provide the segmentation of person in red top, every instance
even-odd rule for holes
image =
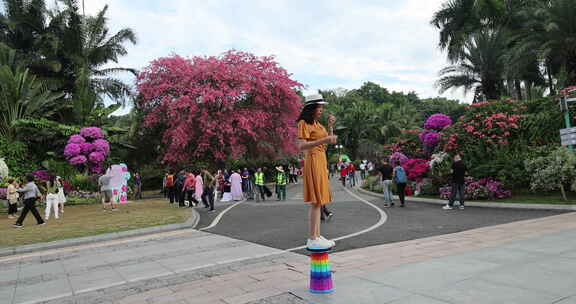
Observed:
[[[352,162],[351,161],[348,165],[347,171],[349,179],[350,186],[355,187],[356,183],[355,178],[355,168]]]
[[[347,168],[344,164],[341,168],[341,176],[342,186],[344,186],[345,188],[346,182],[347,172]]]
[[[186,193],[188,202],[189,202],[189,207],[193,207],[197,205],[197,201],[194,196],[195,192],[195,185],[196,181],[195,177],[193,173],[188,173],[185,180],[183,189]]]

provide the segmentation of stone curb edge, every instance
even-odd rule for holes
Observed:
[[[522,209],[545,210],[557,210],[572,211],[576,211],[576,205],[561,205],[539,204],[531,204],[509,203],[483,202],[467,201],[465,206],[478,207],[494,208],[515,209]],[[411,197],[406,197],[407,201],[419,202],[426,203],[442,205],[446,205],[446,200]],[[383,198],[383,195],[378,193],[373,192],[359,188],[356,189],[361,193],[375,197]],[[395,196],[393,197],[396,199],[399,197]]]
[[[178,230],[183,229],[195,229],[199,222],[200,218],[200,214],[195,209],[191,208],[191,217],[186,222],[179,224],[175,224],[163,225],[139,229],[89,236],[43,243],[39,243],[21,246],[4,248],[0,249],[0,257],[5,257],[17,254],[28,253],[47,250],[87,244],[89,243],[113,240],[158,233]]]

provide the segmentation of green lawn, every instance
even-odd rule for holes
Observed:
[[[0,225],[0,248],[8,247],[80,237],[130,230],[160,225],[164,225],[185,222],[191,214],[189,209],[172,207],[164,200],[143,200],[121,205],[118,211],[102,211],[102,206],[98,204],[69,206],[65,207],[65,213],[57,220],[52,217],[45,226],[36,226],[36,221],[30,213],[24,222],[24,227],[18,229],[10,227],[16,220],[7,218],[7,214],[1,214]],[[44,209],[40,208],[40,214],[44,216]]]

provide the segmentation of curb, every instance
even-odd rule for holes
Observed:
[[[494,208],[513,209],[549,210],[576,211],[576,205],[561,205],[539,204],[503,203],[491,202],[483,202],[467,201],[465,206],[476,207]],[[444,205],[446,204],[446,200],[411,197],[406,197],[406,201],[419,202],[433,204]],[[360,193],[379,198],[385,197],[381,194],[373,192],[359,188],[357,188]],[[392,196],[396,199],[399,198],[396,196]]]
[[[145,235],[178,230],[183,229],[195,229],[198,224],[200,219],[200,215],[195,209],[191,208],[191,217],[186,222],[179,224],[175,224],[163,225],[139,229],[97,235],[56,241],[43,243],[39,243],[21,246],[4,248],[0,249],[0,257],[5,257],[13,255],[67,247],[87,244],[89,243],[113,240]]]

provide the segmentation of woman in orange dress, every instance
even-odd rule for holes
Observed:
[[[317,94],[306,97],[306,103],[297,121],[298,125],[299,150],[305,152],[304,173],[304,201],[310,203],[309,216],[309,234],[307,244],[308,250],[326,250],[331,248],[335,245],[334,241],[328,240],[321,236],[320,231],[320,226],[321,208],[332,201],[329,182],[326,154],[326,145],[336,143],[337,137],[333,135],[332,128],[335,121],[335,117],[331,115],[328,120],[330,134],[318,121],[323,113],[325,102],[321,95]]]

